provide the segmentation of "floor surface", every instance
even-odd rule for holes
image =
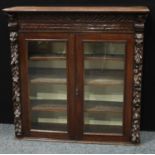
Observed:
[[[148,153],[155,154],[155,132],[141,132],[141,144],[137,146],[129,145],[117,145],[97,144],[91,144],[71,143],[63,142],[43,141],[38,141],[32,140],[34,141],[26,140],[19,140],[14,137],[14,126],[12,125],[4,124],[0,124],[0,153],[9,154],[7,153],[16,154],[33,154],[72,154],[110,154],[133,154],[137,153],[144,154]]]

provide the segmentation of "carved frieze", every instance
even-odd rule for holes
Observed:
[[[133,32],[133,25],[134,17],[130,15],[125,16],[121,14],[117,14],[117,15],[112,14],[88,13],[68,13],[70,14],[64,13],[55,13],[49,14],[43,13],[39,15],[39,16],[35,14],[32,14],[32,16],[28,16],[23,14],[19,16],[19,27],[20,31],[24,32],[31,31],[37,31],[35,32],[42,31],[54,31],[62,32],[60,31],[75,32],[91,32],[95,31],[104,32],[114,32],[125,33],[129,33]]]

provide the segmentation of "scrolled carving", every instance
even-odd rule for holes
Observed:
[[[137,31],[135,34],[135,44],[134,61],[133,72],[134,76],[133,81],[133,93],[132,110],[132,114],[133,112],[132,119],[132,124],[131,137],[131,141],[134,143],[139,143],[140,141],[140,120],[141,102],[141,89],[142,77],[142,73],[143,51],[143,32],[141,31]],[[139,25],[139,27],[142,31],[142,25],[144,26],[144,24],[139,24],[135,24],[135,27],[138,28],[137,25]]]
[[[135,51],[135,60],[136,64],[138,64],[142,63],[143,49],[143,34],[141,33],[136,33],[135,36],[135,44],[136,42]]]
[[[133,75],[133,92],[132,109],[132,122],[131,137],[131,141],[134,143],[140,143],[140,122],[141,114],[140,116],[141,110],[141,95],[142,81],[142,77],[143,59],[143,42],[144,36],[143,32],[144,28],[144,23],[147,16],[147,14],[139,15],[135,16],[135,21],[134,25],[135,29],[135,43],[134,58]]]
[[[10,35],[10,41],[12,42],[16,42],[18,36],[17,32],[11,32]]]
[[[12,79],[12,89],[13,96],[12,98],[14,106],[14,116],[15,132],[16,136],[18,136],[22,135],[22,126],[21,115],[21,111],[20,94],[20,90],[19,73],[19,65],[18,44],[17,42],[18,38],[18,32],[16,30],[17,22],[11,18],[9,23],[10,31],[10,40],[11,56],[11,63]]]
[[[136,64],[136,65],[134,66],[134,70],[133,71],[134,72],[134,86],[137,89],[141,90],[141,83],[142,83],[142,67],[143,67],[142,64],[139,64],[139,65]],[[138,56],[141,57],[141,56]],[[142,58],[141,59],[142,59]],[[142,61],[142,60],[141,60]],[[138,62],[139,62],[139,61]]]

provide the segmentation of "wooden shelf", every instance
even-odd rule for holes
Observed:
[[[66,57],[64,56],[43,56],[39,55],[37,56],[33,56],[29,57],[29,60],[38,61],[42,61],[55,60],[66,60]]]
[[[121,110],[123,109],[122,102],[118,102],[114,101],[116,102],[100,101],[85,101],[84,105],[85,109],[84,111],[87,112],[91,113],[92,112],[109,112],[116,113],[120,113],[124,112]]]
[[[123,84],[123,80],[107,79],[101,79],[97,78],[99,79],[91,79],[85,80],[85,85],[93,85],[97,86],[110,85],[121,85]],[[34,84],[37,83],[42,83],[57,84],[66,84],[67,81],[66,78],[56,78],[40,77],[34,77],[29,81]]]
[[[85,124],[91,125],[95,126],[93,125],[98,125],[103,126],[101,125],[114,126],[122,126],[122,122],[123,124],[122,119],[122,118],[119,120],[111,120],[111,118],[104,118],[106,119],[102,118],[102,120],[98,119],[97,118],[98,115],[96,114],[95,113],[96,117],[90,118],[86,118],[85,116]],[[116,119],[115,118],[116,116],[112,118]],[[105,113],[101,114],[104,115],[104,114]]]
[[[121,126],[104,125],[91,125],[85,124],[84,126],[84,130],[85,134],[94,133],[103,133],[104,131],[105,135],[107,133],[117,133],[119,134],[120,132],[120,135],[123,131],[123,127]],[[62,131],[66,131],[67,127],[67,124],[46,123],[42,123],[32,122],[32,130],[34,129],[38,130],[42,130],[57,131],[57,130],[60,131],[58,130]]]
[[[98,86],[109,85],[122,85],[124,84],[124,80],[123,77],[124,79],[123,73],[124,75],[123,71],[117,70],[93,70],[95,71],[91,70],[86,70],[85,75],[85,85],[94,85]]]
[[[40,68],[31,68],[30,73],[30,82],[34,84],[41,83],[57,84],[66,84],[67,80],[66,77],[67,79],[66,74],[66,69],[58,69],[42,68],[44,69]]]
[[[44,83],[55,84],[66,84],[66,78],[62,79],[64,78],[52,78],[40,77],[36,78],[38,77],[31,79],[30,82],[34,84],[36,83],[36,84],[40,83]]]
[[[59,105],[48,104],[44,103],[46,104],[42,103],[44,104],[39,104],[32,107],[32,111],[45,112],[66,112],[66,106],[63,105],[59,106],[61,105],[57,106]]]
[[[123,72],[118,70],[110,71],[103,70],[103,72],[99,71],[92,71],[94,70],[90,71],[92,72],[86,71],[85,81],[85,85],[94,85],[98,86],[109,85],[123,85],[124,83],[123,76]],[[35,69],[31,71],[30,80],[31,83],[43,83],[66,84],[67,81],[65,73],[66,69],[55,71],[51,69],[40,69],[38,68],[36,73]],[[33,75],[34,74],[36,75]]]
[[[33,99],[30,100],[32,107],[32,111],[41,112],[59,112],[57,111],[62,112],[66,112],[67,110],[67,101],[65,100],[33,100],[35,99],[31,100]]]
[[[123,94],[116,94],[118,95],[112,94],[100,94],[102,95],[94,94],[90,94],[90,92],[88,96],[86,93],[85,98],[85,100],[89,101],[104,102],[123,102]],[[30,96],[31,99],[36,100],[60,100],[60,99],[63,100],[67,100],[66,93],[67,92],[63,93],[54,93],[56,92],[51,93],[47,93],[39,92],[37,96]]]
[[[35,100],[53,100],[51,101],[55,100],[53,101],[58,100],[65,100],[66,102],[67,98],[67,93],[66,92],[64,93],[59,93],[55,92],[49,93],[39,92],[37,96],[32,95],[31,94],[30,99]]]
[[[124,56],[116,56],[118,55],[114,56],[87,56],[86,54],[85,59],[86,60],[100,60],[107,61],[105,60],[119,61],[124,61]]]
[[[85,85],[92,85],[96,86],[111,85],[121,85],[125,82],[123,80],[115,79],[106,79],[102,78],[104,79],[98,79],[100,78],[96,79],[98,78],[94,79],[89,79],[85,80]]]
[[[34,100],[31,100],[32,110],[32,111],[39,112],[66,112],[67,110],[67,104],[65,100],[63,101],[59,100],[57,101],[53,101],[47,100],[49,101],[43,100],[39,101],[38,99],[38,101]],[[96,101],[92,102],[88,102],[90,103],[86,102],[89,104],[85,104],[85,110],[83,111],[91,113],[98,112],[105,112],[122,113],[122,107],[120,107],[120,106],[116,104],[115,106],[111,106],[110,104],[110,107],[107,103],[105,106],[104,102],[95,102]],[[99,105],[97,104],[99,103]]]
[[[67,131],[67,122],[66,124],[60,123],[44,123],[36,122],[32,122],[32,131],[33,129],[38,130],[47,130],[52,132],[53,131],[60,131],[58,132],[63,131]]]
[[[88,133],[88,134],[91,133],[106,133],[104,134],[109,133],[121,133],[119,134],[123,133],[123,127],[121,126],[105,125],[94,125],[90,124],[92,125],[85,124],[84,126],[84,130],[85,134]]]
[[[32,111],[45,112],[66,112],[66,105],[63,105],[59,106],[61,105],[57,106],[59,105],[48,104],[44,103],[46,104],[42,103],[44,104],[39,104],[32,107]],[[103,106],[105,107],[101,106],[97,106],[97,105],[93,107],[87,107],[85,110],[85,112],[90,112],[88,113],[93,112],[111,112],[118,113],[122,113],[122,109],[121,107],[117,107]]]
[[[124,98],[123,100],[123,94],[101,94],[103,95],[93,94],[92,93],[90,94],[91,93],[87,94],[89,95],[85,94],[85,99],[90,101],[94,100],[104,102],[123,102]]]
[[[33,56],[29,57],[29,60],[38,61],[54,60],[66,60],[66,56],[49,56],[39,55],[37,56]],[[107,57],[101,56],[85,56],[85,60],[105,60],[120,61],[124,61],[124,57],[122,56],[105,56]]]
[[[85,111],[86,112],[90,112],[88,113],[93,112],[107,112],[118,113],[122,113],[122,107],[118,107],[116,106],[114,107],[106,105],[108,106],[103,106],[99,105],[101,106],[95,105],[93,106],[86,106]]]

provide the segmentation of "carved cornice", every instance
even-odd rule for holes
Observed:
[[[82,13],[39,13],[39,17],[37,13],[22,14],[22,12],[19,16],[19,19],[23,21],[32,21],[33,18],[33,21],[37,21],[42,22],[40,21],[47,22],[52,22],[56,23],[61,22],[61,23],[66,22],[66,23],[71,22],[75,23],[82,22],[86,23],[89,22],[132,22],[134,20],[134,16],[130,14],[115,14],[107,13],[109,14],[103,13],[84,13],[80,12]]]
[[[18,38],[17,25],[17,20],[15,18],[11,17],[10,16],[10,20],[8,25],[10,29],[10,39],[11,57],[11,62],[12,80],[12,89],[13,87],[12,94],[12,98],[14,106],[14,116],[15,132],[16,136],[20,136],[22,133],[22,129],[21,112],[21,108],[20,91],[20,84],[19,67],[19,61],[18,44]]]

